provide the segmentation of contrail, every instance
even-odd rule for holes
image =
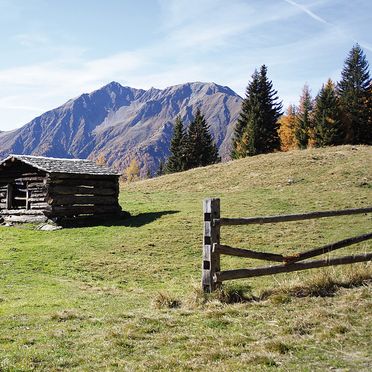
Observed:
[[[331,24],[324,19],[317,15],[311,11],[306,7],[300,4],[299,4],[292,0],[283,0],[286,2],[301,10],[307,14],[312,18],[324,24],[331,25]]]

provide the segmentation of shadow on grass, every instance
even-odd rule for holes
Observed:
[[[123,220],[122,226],[133,227],[140,227],[147,224],[151,223],[165,215],[169,215],[179,213],[179,211],[171,210],[166,210],[168,211],[153,212],[141,213],[135,216],[132,216]]]
[[[173,210],[168,210],[164,211],[154,212],[141,213],[132,217],[128,212],[123,212],[119,215],[115,216],[111,216],[101,217],[91,216],[75,218],[67,218],[60,221],[59,220],[59,224],[65,228],[85,227],[102,226],[113,226],[136,227],[140,227],[153,222],[158,219],[165,215],[174,214],[180,212]]]

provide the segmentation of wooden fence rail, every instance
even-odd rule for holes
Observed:
[[[226,225],[258,224],[294,221],[368,213],[372,212],[372,207],[329,211],[323,211],[299,214],[295,214],[275,216],[268,216],[245,218],[220,218],[220,199],[206,199],[203,204],[204,218],[203,253],[202,278],[202,287],[205,292],[211,292],[221,285],[223,281],[244,278],[262,276],[295,271],[367,261],[372,260],[372,253],[309,261],[299,262],[316,256],[328,253],[341,248],[367,240],[372,239],[372,232],[349,238],[306,251],[288,256],[274,253],[259,252],[254,250],[231,247],[227,245],[220,244],[220,232],[221,226]],[[220,255],[226,255],[270,261],[282,263],[281,265],[244,269],[221,271],[220,264]]]

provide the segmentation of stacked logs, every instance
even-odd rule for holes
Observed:
[[[121,208],[118,203],[119,187],[118,176],[98,176],[90,175],[62,174],[49,174],[46,184],[48,190],[47,199],[47,204],[51,207],[50,214],[57,217],[67,217],[85,215],[117,214],[121,212]]]

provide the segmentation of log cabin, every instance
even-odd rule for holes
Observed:
[[[57,222],[65,218],[73,218],[85,216],[113,216],[121,214],[121,208],[118,202],[119,188],[119,174],[105,166],[100,166],[89,160],[75,159],[66,159],[24,155],[10,155],[0,163],[0,216],[5,222],[28,223],[53,221]]]

